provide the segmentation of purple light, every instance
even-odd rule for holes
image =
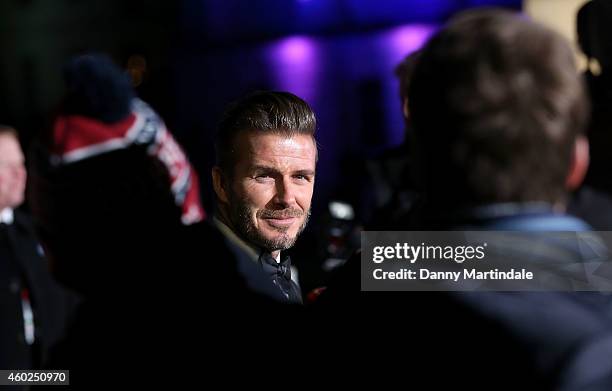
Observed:
[[[306,62],[312,56],[313,48],[312,40],[304,37],[296,36],[294,37],[286,38],[278,43],[277,50],[281,60],[288,63],[299,64]]]
[[[390,30],[388,38],[389,48],[393,57],[397,57],[397,62],[401,61],[405,56],[414,51],[419,49],[424,45],[431,35],[435,32],[437,28],[433,26],[423,25],[406,25]]]
[[[385,91],[384,102],[389,111],[390,115],[386,116],[387,128],[393,130],[389,135],[389,141],[394,145],[401,143],[404,137],[404,123],[399,109],[400,105],[398,97],[398,81],[393,75],[393,69],[409,54],[422,48],[427,41],[435,32],[438,27],[430,25],[404,25],[385,32],[381,37],[381,49],[384,54],[383,58],[386,77],[385,82]]]
[[[283,39],[269,46],[265,55],[277,88],[291,92],[303,98],[307,101],[314,98],[316,91],[316,79],[318,68],[318,51],[316,43],[313,39],[302,36],[295,36]]]

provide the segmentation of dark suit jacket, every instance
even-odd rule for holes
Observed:
[[[36,238],[29,220],[24,214],[16,209],[12,225],[0,224],[0,306],[2,313],[0,320],[0,369],[21,369],[40,368],[46,359],[49,350],[63,335],[78,300],[76,296],[59,285],[53,278],[48,268],[48,263]],[[35,339],[32,345],[26,343],[24,332],[24,322],[22,297],[27,291],[33,312],[35,329]]]
[[[318,355],[332,361],[346,361],[349,367],[358,368],[369,378],[368,366],[375,360],[381,363],[379,372],[374,371],[377,381],[396,383],[401,372],[406,382],[425,383],[432,388],[465,389],[612,390],[612,384],[612,304],[611,295],[584,292],[359,292],[360,256],[354,256],[337,275],[315,305],[320,323],[328,328],[315,335],[325,342],[317,345],[326,353]],[[581,230],[588,226],[576,219],[544,213],[522,216],[516,215],[498,219],[481,219],[478,229],[471,220],[471,229],[504,230],[527,230],[546,227],[550,230]],[[581,254],[578,248],[567,248],[560,244],[556,250],[546,254],[528,246],[517,250],[532,259],[552,256],[573,259]],[[370,357],[364,363],[348,354],[355,343],[359,345],[361,357]],[[350,335],[345,331],[351,329],[358,331]]]

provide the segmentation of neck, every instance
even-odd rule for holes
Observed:
[[[243,237],[232,222],[225,208],[219,207],[215,213],[215,217],[224,224],[241,240],[250,247],[254,248],[257,251],[258,255],[262,248],[259,246],[249,241],[247,238]],[[271,256],[278,260],[280,256],[281,250],[270,251]],[[264,250],[268,251],[267,249]]]

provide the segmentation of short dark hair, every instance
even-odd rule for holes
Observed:
[[[400,97],[402,104],[407,97],[411,79],[412,79],[417,62],[421,52],[422,51],[418,50],[412,52],[404,57],[404,59],[395,67],[394,72],[395,75],[399,81],[400,85],[399,87]]]
[[[297,134],[303,134],[312,136],[314,142],[314,135],[316,128],[316,118],[314,112],[306,102],[297,96],[287,92],[263,91],[258,91],[248,95],[242,99],[231,104],[224,114],[219,124],[215,138],[216,163],[226,174],[232,174],[234,165],[236,160],[234,144],[236,136],[241,132],[246,131],[270,133],[291,137]]]
[[[576,69],[574,55],[568,44],[560,35],[514,12],[490,9],[465,12],[453,19],[428,42],[419,59],[409,92],[410,110],[421,154],[419,160],[426,185],[434,198],[452,195],[447,201],[466,205],[501,202],[563,201],[565,197],[565,183],[576,138],[584,129],[589,109],[583,83]]]
[[[593,46],[593,42],[597,42],[597,37],[596,28],[594,20],[596,9],[595,11],[596,4],[592,1],[588,1],[582,5],[578,11],[576,17],[576,31],[578,43],[580,48],[587,58],[591,58],[596,57],[595,53],[596,51]]]
[[[579,10],[576,16],[576,31],[579,45],[584,54],[590,59],[597,59],[601,66],[606,69],[612,67],[612,43],[609,38],[612,33],[612,3],[608,0],[592,0],[585,3]]]

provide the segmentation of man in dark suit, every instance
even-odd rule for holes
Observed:
[[[546,231],[582,231],[590,229],[583,221],[565,214],[569,191],[579,185],[587,169],[588,147],[582,132],[587,118],[588,104],[570,47],[559,35],[523,16],[497,10],[467,12],[453,19],[428,42],[419,58],[408,93],[410,111],[419,153],[417,160],[426,199],[425,208],[402,227],[407,230],[458,230],[527,231],[525,242],[518,248],[508,248],[516,259],[527,264],[549,259],[559,262],[586,262],[588,258],[578,245],[552,240]],[[361,342],[365,357],[387,357],[390,350],[403,353],[399,362],[384,361],[390,379],[403,369],[410,381],[419,378],[431,388],[574,390],[612,390],[610,295],[590,292],[363,292],[355,302],[348,293],[351,279],[357,285],[360,263],[347,262],[347,268],[320,298],[321,307],[333,309],[325,314],[342,313],[339,320],[364,327]],[[491,242],[487,251],[504,249],[507,244]],[[550,239],[547,248],[537,244],[541,239]],[[331,341],[343,348],[341,337]]]
[[[68,320],[69,312],[76,298],[55,282],[51,275],[42,248],[38,242],[28,217],[16,208],[23,203],[26,179],[24,159],[15,130],[9,127],[0,125],[0,308],[2,312],[0,319],[0,369],[36,369],[44,365],[49,350],[62,336]]]
[[[317,150],[314,134],[316,127],[315,115],[307,103],[295,95],[284,92],[256,92],[237,102],[227,110],[220,124],[216,138],[217,163],[212,172],[213,183],[218,205],[215,222],[241,260],[239,268],[246,279],[254,289],[270,296],[267,282],[261,282],[262,271],[275,286],[271,297],[280,296],[281,301],[292,303],[302,303],[301,293],[296,279],[292,277],[290,260],[280,252],[291,247],[307,224],[314,185]]]

